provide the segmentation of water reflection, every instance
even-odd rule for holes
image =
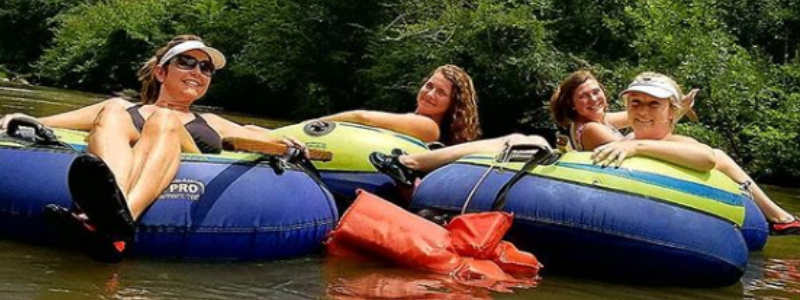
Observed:
[[[376,263],[365,263],[361,261],[330,257],[325,261],[324,270],[327,284],[326,295],[331,299],[343,300],[358,299],[491,299],[491,292],[485,289],[465,286],[454,281],[450,276],[390,267]]]
[[[94,299],[128,299],[135,300],[194,299],[318,299],[325,294],[321,269],[322,264],[320,258],[310,258],[273,262],[196,262],[129,259],[118,265],[97,263],[87,258],[78,251],[48,248],[0,240],[0,299],[57,299],[61,300]]]
[[[769,258],[761,261],[760,270],[760,277],[751,279],[745,292],[746,296],[759,299],[796,299],[800,298],[800,259],[785,259]]]

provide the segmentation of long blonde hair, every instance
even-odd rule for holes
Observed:
[[[203,41],[200,37],[193,35],[180,35],[173,38],[167,45],[156,50],[154,56],[147,60],[141,69],[137,72],[138,78],[142,85],[140,95],[142,104],[150,104],[155,103],[158,98],[160,90],[161,82],[158,81],[155,75],[155,69],[162,57],[172,48],[186,41]]]
[[[477,108],[477,95],[471,78],[464,70],[457,66],[448,64],[437,68],[427,76],[424,82],[437,73],[440,73],[453,84],[453,88],[451,104],[440,127],[441,134],[440,141],[447,145],[453,145],[467,142],[475,140],[479,138],[481,133]]]

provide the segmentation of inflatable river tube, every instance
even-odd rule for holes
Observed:
[[[665,284],[716,286],[733,284],[741,278],[747,265],[748,251],[762,249],[768,234],[766,221],[747,194],[726,176],[716,171],[708,173],[696,172],[664,162],[643,158],[628,158],[620,168],[598,166],[591,163],[590,153],[571,152],[563,155],[552,164],[536,166],[508,189],[504,210],[515,213],[515,221],[507,237],[522,249],[533,252],[550,271],[629,281]],[[412,209],[431,208],[458,214],[467,202],[466,212],[491,210],[500,190],[523,166],[523,162],[498,163],[492,155],[474,155],[439,169],[426,176],[413,196]],[[476,185],[472,200],[465,201]]]
[[[400,149],[408,153],[416,153],[428,151],[428,146],[423,142],[413,137],[388,130],[358,124],[343,122],[311,121],[276,129],[272,132],[277,135],[288,135],[293,136],[306,144],[309,148],[329,151],[333,152],[333,159],[328,162],[314,162],[315,167],[319,170],[323,181],[332,193],[350,200],[354,199],[356,189],[360,188],[387,199],[396,200],[399,195],[395,182],[389,177],[377,170],[369,161],[369,155],[374,152],[391,153],[393,149]]]
[[[137,226],[134,242],[129,248],[128,254],[139,257],[154,257],[208,260],[261,260],[282,259],[306,255],[322,250],[321,242],[335,225],[338,215],[332,195],[300,167],[288,164],[278,159],[255,154],[224,152],[219,155],[184,155],[177,176],[155,203],[145,212]],[[56,130],[59,139],[68,145],[68,149],[39,146],[6,137],[0,138],[0,236],[36,243],[63,245],[68,242],[57,236],[56,231],[42,219],[42,209],[52,202],[69,208],[72,204],[65,177],[70,164],[85,148],[85,133],[66,130]]]

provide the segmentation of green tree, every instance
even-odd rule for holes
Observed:
[[[53,38],[53,34],[50,29],[52,25],[51,18],[64,11],[76,5],[77,1],[61,0],[4,0],[0,8],[0,46],[0,65],[5,65],[13,72],[26,74],[33,71],[31,63],[40,56]]]
[[[378,32],[378,38],[371,44],[368,53],[376,62],[367,72],[368,88],[374,96],[365,104],[369,108],[389,108],[396,111],[410,111],[414,105],[414,95],[421,83],[421,78],[437,66],[450,63],[462,66],[473,78],[478,94],[483,129],[489,137],[532,126],[553,128],[543,107],[559,77],[568,69],[570,59],[554,49],[541,16],[550,6],[549,1],[515,1],[501,2],[484,0],[470,1],[438,1],[420,0],[403,2],[394,7],[396,18],[382,31]]]
[[[800,179],[800,136],[800,55],[800,37],[795,29],[800,25],[800,3],[790,0],[739,1],[691,0],[602,1],[598,0],[445,0],[324,1],[320,0],[85,0],[9,0],[0,10],[0,26],[9,29],[0,34],[0,63],[13,72],[34,72],[44,84],[104,92],[139,88],[134,73],[154,50],[176,34],[195,33],[228,55],[230,66],[216,75],[205,104],[281,117],[308,118],[347,109],[366,108],[402,112],[411,111],[422,78],[440,64],[455,64],[464,68],[473,78],[477,88],[483,127],[488,137],[517,131],[546,133],[554,128],[545,105],[560,80],[575,69],[591,68],[610,89],[611,100],[640,71],[655,71],[671,75],[687,89],[701,87],[696,109],[701,116],[701,123],[682,123],[678,130],[726,151],[757,177],[778,181]],[[621,109],[620,101],[611,101],[616,109]]]
[[[225,80],[233,78],[232,84],[225,83],[221,89],[225,91],[226,98],[236,100],[229,106],[253,109],[263,113],[304,118],[313,117],[359,106],[363,103],[364,95],[357,87],[361,79],[358,72],[366,64],[363,53],[370,37],[370,29],[379,25],[385,17],[380,2],[365,2],[356,0],[334,1],[305,0],[301,1],[272,0],[244,0],[235,2],[226,15],[231,21],[216,30],[225,33],[224,44],[231,45],[232,54],[235,58]]]

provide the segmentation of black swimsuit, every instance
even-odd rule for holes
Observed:
[[[199,114],[193,113],[195,117],[192,121],[188,122],[184,126],[189,133],[202,153],[209,153],[216,154],[222,152],[222,140],[220,136]],[[130,115],[137,130],[141,132],[146,121],[138,110],[143,105],[135,105],[128,108],[127,111]]]

